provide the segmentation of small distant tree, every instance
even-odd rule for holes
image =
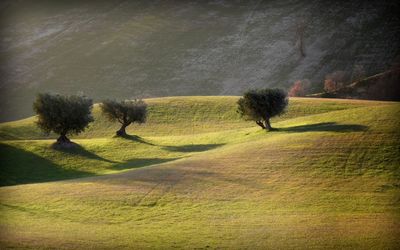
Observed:
[[[107,100],[102,102],[100,106],[103,113],[110,121],[118,121],[121,125],[121,127],[116,133],[117,136],[126,136],[126,127],[133,123],[142,123],[146,122],[147,112],[147,104],[142,100],[127,100],[119,102],[111,100]]]
[[[238,100],[238,113],[247,120],[252,120],[263,129],[270,131],[272,128],[270,123],[270,119],[283,113],[287,107],[288,103],[287,93],[280,89],[262,89],[258,90],[250,90],[245,93],[243,97]]]
[[[298,47],[301,57],[305,57],[306,56],[304,46],[304,36],[307,24],[305,19],[303,18],[301,18],[296,21],[296,38]]]
[[[47,133],[53,132],[60,135],[56,142],[61,143],[71,143],[67,135],[72,134],[78,134],[84,131],[88,124],[94,120],[91,114],[92,106],[93,105],[92,100],[83,96],[73,95],[70,96],[54,95],[46,93],[42,93],[37,95],[35,102],[33,104],[33,108],[38,117],[37,126]]]
[[[348,77],[345,71],[336,71],[332,73],[327,75],[325,78],[324,85],[324,90],[327,92],[334,92],[343,87],[348,80]]]
[[[301,81],[296,81],[292,86],[289,91],[288,94],[291,98],[292,97],[304,96],[304,89],[302,85]]]
[[[337,87],[336,82],[335,82],[331,79],[325,79],[324,84],[324,88],[325,92],[333,92],[337,90]]]

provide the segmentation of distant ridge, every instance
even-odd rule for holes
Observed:
[[[2,1],[0,5],[1,24],[0,29],[0,121],[9,121],[32,115],[31,104],[37,92],[49,91],[64,94],[75,94],[81,91],[98,101],[107,98],[123,99],[189,95],[241,95],[247,88],[278,87],[288,89],[296,80],[309,79],[313,93],[322,91],[325,76],[338,70],[350,73],[357,67],[361,67],[367,75],[373,75],[388,69],[400,51],[400,5],[398,1],[300,1],[294,0],[272,1],[167,1],[119,1],[115,0],[83,1],[49,1],[45,0]],[[303,37],[304,57],[299,51],[299,24],[303,24]]]
[[[381,100],[396,101],[400,101],[400,69],[393,69],[356,81],[337,90],[332,92],[324,92],[313,94],[308,95],[308,97],[315,97],[322,98],[320,97],[339,98],[353,98],[362,99]]]

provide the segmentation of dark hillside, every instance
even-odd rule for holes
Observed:
[[[396,13],[400,13],[398,1],[298,1],[294,0],[274,1],[193,1],[48,1],[2,1],[0,5],[1,24],[0,55],[1,61],[0,92],[0,120],[5,121],[25,117],[32,114],[31,104],[36,92],[50,91],[64,94],[82,92],[94,97],[96,101],[106,97],[111,98],[149,97],[179,95],[236,95],[251,87],[276,86],[287,88],[296,80],[308,79],[313,83],[312,92],[320,91],[326,75],[338,70],[351,73],[355,68],[362,68],[366,75],[373,75],[388,69],[400,49],[400,21]],[[303,57],[299,49],[299,37],[303,37]],[[304,32],[298,32],[301,25]]]

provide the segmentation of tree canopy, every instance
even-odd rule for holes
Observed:
[[[242,98],[238,99],[238,113],[247,120],[251,120],[255,121],[258,125],[264,129],[271,130],[270,118],[277,116],[283,113],[287,107],[288,103],[287,93],[280,89],[270,89],[260,89],[250,90],[245,93]]]
[[[68,134],[78,134],[84,131],[88,124],[94,120],[91,114],[92,106],[93,105],[92,100],[82,96],[74,95],[66,96],[55,94],[55,95],[47,93],[39,93],[37,96],[33,104],[33,108],[38,117],[37,124],[43,131],[47,133],[54,132],[60,135],[57,141],[60,142],[71,142],[67,137]]]
[[[100,106],[103,113],[110,121],[118,121],[122,125],[120,129],[115,133],[119,136],[126,136],[126,127],[133,123],[142,123],[146,122],[147,114],[147,104],[142,100],[138,100],[125,100],[120,102],[112,100],[106,100],[102,102]]]

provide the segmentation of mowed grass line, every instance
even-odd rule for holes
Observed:
[[[191,135],[141,137],[147,144],[134,141],[121,142],[113,138],[96,139],[90,147],[90,139],[77,140],[84,148],[109,161],[117,161],[122,153],[122,147],[131,146],[130,154],[138,153],[135,157],[169,153],[172,161],[109,175],[58,182],[0,187],[1,203],[1,244],[6,247],[39,248],[241,248],[263,249],[267,248],[370,249],[395,249],[399,247],[400,184],[398,139],[400,139],[399,124],[400,104],[379,103],[370,105],[281,120],[274,124],[281,130],[268,134],[255,127],[227,130]],[[6,145],[14,143],[26,148],[32,141],[6,141]],[[120,144],[128,143],[114,150],[102,150],[106,146]],[[318,103],[324,100],[313,100]]]

